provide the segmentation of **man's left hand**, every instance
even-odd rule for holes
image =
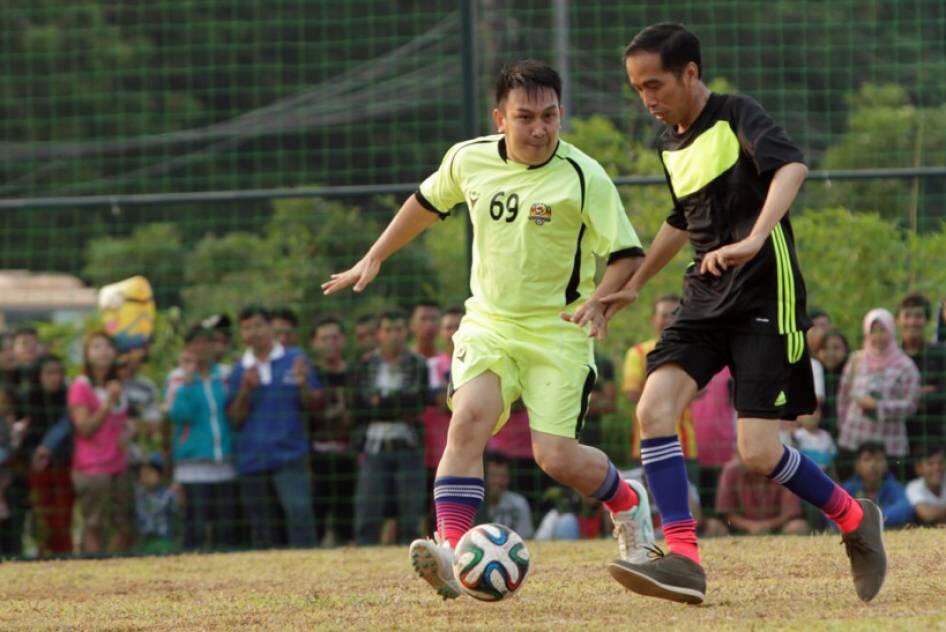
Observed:
[[[578,309],[574,314],[562,313],[561,318],[567,322],[571,322],[581,327],[585,327],[585,325],[590,325],[589,332],[589,336],[599,339],[603,339],[607,333],[607,319],[605,315],[605,306],[596,300],[592,299],[587,302]]]
[[[767,237],[763,236],[749,236],[741,241],[721,247],[706,254],[702,259],[700,271],[702,275],[708,273],[718,277],[727,269],[740,265],[754,258],[764,244]]]

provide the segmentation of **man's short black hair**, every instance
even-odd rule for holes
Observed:
[[[184,340],[185,344],[189,344],[195,340],[202,338],[208,340],[212,340],[214,336],[214,331],[204,326],[203,323],[195,323],[188,328],[184,335]]]
[[[443,310],[443,315],[453,315],[462,317],[465,316],[465,308],[461,305],[451,305]]]
[[[624,60],[633,55],[644,52],[649,53],[659,53],[663,68],[680,77],[687,64],[691,62],[695,63],[697,67],[698,77],[702,77],[702,66],[700,44],[699,39],[682,25],[678,23],[664,22],[648,26],[637,34],[626,47],[624,53]]]
[[[900,302],[897,311],[898,316],[904,309],[918,307],[922,308],[927,321],[932,317],[932,307],[928,298],[920,292],[913,292],[906,295]]]
[[[412,310],[412,316],[420,308],[430,308],[437,309],[439,312],[441,308],[440,304],[432,300],[426,299],[418,301],[413,305]]]
[[[505,466],[510,466],[510,458],[505,453],[498,451],[487,451],[484,456],[485,462],[488,464],[493,464]]]
[[[392,308],[388,308],[381,312],[378,318],[379,322],[383,321],[394,322],[400,320],[406,322],[409,320],[407,314],[403,309],[396,307]]]
[[[239,322],[241,323],[256,316],[263,318],[267,322],[271,322],[272,318],[271,312],[264,306],[257,304],[252,304],[244,307],[240,312],[238,318]]]
[[[807,315],[810,320],[814,320],[821,317],[827,317],[830,321],[830,316],[825,310],[815,307],[811,307],[808,311]]]
[[[343,322],[337,317],[333,315],[329,315],[320,318],[316,321],[313,327],[312,334],[313,339],[317,335],[318,331],[323,327],[334,325],[338,326],[339,330],[343,335],[345,332],[345,328]]]
[[[933,441],[927,441],[916,449],[914,453],[914,457],[918,462],[938,455],[942,455],[946,456],[946,445]]]
[[[880,454],[886,457],[886,452],[885,445],[878,441],[866,441],[861,443],[857,451],[857,458],[860,459],[863,455],[867,454],[871,455]]]
[[[361,315],[356,321],[356,325],[361,325],[366,324],[377,323],[378,319],[378,315],[371,313]]]
[[[24,336],[30,336],[38,338],[39,337],[38,330],[34,327],[30,325],[23,325],[18,327],[14,330],[13,337],[14,341],[17,338]]]
[[[550,89],[554,91],[559,101],[561,100],[562,86],[561,78],[555,69],[544,62],[533,59],[523,59],[504,65],[500,72],[495,85],[495,102],[497,106],[501,104],[512,90],[518,88],[523,88],[530,96],[536,94],[543,89]]]
[[[272,310],[271,315],[272,319],[280,319],[289,322],[293,328],[297,328],[299,324],[299,318],[296,312],[290,308],[286,307],[283,307]]]

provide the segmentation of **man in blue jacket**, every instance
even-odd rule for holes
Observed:
[[[842,485],[851,496],[873,500],[881,509],[885,518],[884,525],[888,528],[901,527],[913,522],[914,512],[906,494],[904,486],[889,471],[884,444],[877,442],[864,442],[858,449],[855,467],[856,474]]]
[[[236,362],[228,381],[228,417],[239,431],[237,438],[237,462],[241,500],[250,528],[252,546],[265,549],[284,542],[295,548],[316,546],[305,422],[306,411],[315,407],[318,400],[319,383],[308,361],[299,349],[282,345],[275,340],[270,312],[262,306],[248,306],[239,315],[240,335],[247,348],[240,361]],[[285,518],[285,539],[278,530],[280,512]]]

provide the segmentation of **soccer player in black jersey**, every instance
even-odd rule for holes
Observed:
[[[705,595],[705,576],[700,562],[694,521],[689,511],[684,461],[674,424],[698,391],[724,366],[729,366],[735,379],[735,403],[738,414],[738,448],[743,463],[751,470],[762,473],[818,507],[839,526],[849,556],[857,595],[867,602],[879,592],[887,569],[882,537],[883,515],[870,500],[854,500],[805,456],[779,441],[779,420],[791,420],[814,409],[815,399],[810,361],[804,343],[804,331],[811,325],[806,315],[804,283],[796,256],[788,210],[808,172],[799,149],[756,101],[746,96],[713,94],[703,82],[698,38],[679,24],[654,24],[637,34],[625,50],[625,67],[631,84],[650,113],[667,126],[659,137],[659,153],[674,206],[655,238],[642,266],[620,291],[605,298],[608,318],[635,299],[643,286],[690,240],[696,255],[685,276],[682,305],[648,358],[648,376],[637,410],[642,432],[641,454],[648,481],[660,510],[669,554],[657,550],[649,562],[617,560],[608,567],[612,577],[634,592],[680,602],[701,604]]]

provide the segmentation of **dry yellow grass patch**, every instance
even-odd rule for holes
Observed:
[[[833,629],[946,630],[946,529],[901,531],[886,534],[891,568],[884,590],[872,604],[861,604],[854,594],[843,549],[837,536],[720,539],[702,543],[709,584],[706,604],[696,608],[642,598],[626,592],[607,575],[605,565],[617,552],[611,541],[530,544],[533,562],[530,577],[519,595],[505,602],[490,605],[467,598],[445,603],[412,574],[405,548],[349,549],[82,561],[6,563],[0,566],[0,630],[288,630],[363,629],[381,630],[620,629],[638,630],[675,629]]]

